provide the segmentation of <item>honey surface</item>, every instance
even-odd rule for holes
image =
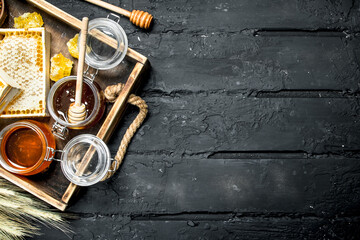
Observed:
[[[22,128],[13,132],[9,137],[5,146],[6,155],[11,162],[22,167],[31,167],[36,164],[39,160],[42,154],[42,144],[41,140],[38,135],[34,130],[26,128]]]
[[[55,93],[54,100],[54,108],[56,112],[60,111],[66,115],[70,106],[70,104],[75,102],[76,80],[72,80],[65,83],[59,87]],[[95,101],[95,97],[91,89],[87,84],[83,84],[82,102],[85,103],[87,116],[91,116],[90,115],[94,109]]]

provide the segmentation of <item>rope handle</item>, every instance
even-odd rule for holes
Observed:
[[[138,96],[131,94],[128,99],[128,103],[135,106],[139,108],[139,112],[137,116],[127,129],[119,147],[111,167],[115,171],[109,171],[102,180],[103,181],[113,176],[120,166],[123,160],[127,150],[127,148],[131,140],[138,129],[142,124],[146,117],[148,112],[148,107],[146,103],[143,99]],[[117,83],[119,84],[109,86],[105,89],[104,94],[106,98],[109,102],[114,102],[122,90],[125,85],[121,83]]]

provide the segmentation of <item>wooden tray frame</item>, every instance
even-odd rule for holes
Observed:
[[[134,89],[139,80],[139,77],[142,72],[149,64],[147,58],[134,50],[128,47],[127,56],[129,58],[136,62],[135,66],[127,80],[123,89],[107,116],[97,134],[97,136],[106,143],[109,141],[112,133],[120,119],[121,115],[125,109],[128,97]],[[60,199],[53,196],[42,189],[38,188],[34,185],[25,177],[13,174],[0,167],[0,176],[4,178],[42,200],[62,211],[66,209],[71,198],[79,187],[71,182]],[[81,26],[81,21],[69,14],[42,0],[26,0],[31,4],[41,9],[54,17],[79,30]],[[101,40],[112,46],[112,39],[105,36]]]

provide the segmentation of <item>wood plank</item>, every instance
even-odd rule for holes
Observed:
[[[253,213],[262,214],[281,213],[285,215],[294,213],[304,216],[334,217],[338,215],[349,216],[359,216],[360,212],[359,200],[360,196],[356,192],[360,191],[360,162],[355,158],[351,159],[341,158],[334,156],[320,158],[294,157],[282,157],[263,159],[193,159],[144,154],[128,155],[119,173],[108,181],[89,188],[76,205],[69,207],[69,212],[79,212],[88,214],[109,215],[119,213],[123,215],[151,217],[161,216],[170,218],[174,215],[199,214],[249,214]],[[93,196],[104,196],[99,198]]]
[[[153,15],[155,19],[155,23],[151,33],[155,33],[167,31],[189,32],[196,31],[237,31],[242,29],[257,28],[290,28],[313,29],[341,28],[359,29],[359,13],[357,10],[360,4],[356,1],[346,0],[339,2],[329,2],[324,0],[318,1],[294,1],[278,0],[266,2],[259,0],[246,0],[242,1],[232,0],[224,2],[215,0],[199,1],[188,1],[184,0],[174,1],[168,0],[138,1],[134,2],[130,0],[121,1],[111,0],[106,1],[110,3],[126,9],[139,9],[147,11]],[[80,1],[73,2],[71,5],[61,0],[50,0],[52,3],[66,11],[73,11],[79,19],[90,12],[97,17],[106,15],[109,11],[100,8]],[[136,29],[127,19],[122,22],[131,29]],[[72,8],[77,9],[76,11],[70,9]]]
[[[343,239],[356,239],[360,232],[358,228],[359,218],[339,218],[295,217],[252,217],[242,216],[236,217],[229,215],[227,219],[222,220],[206,219],[197,218],[192,220],[182,219],[174,221],[162,220],[137,221],[125,216],[114,215],[110,216],[102,216],[90,215],[79,220],[73,221],[72,226],[76,229],[76,233],[70,235],[70,237],[82,239],[117,239],[121,237],[125,239],[138,239],[140,235],[144,239],[153,239],[155,235],[157,240],[180,239],[228,239],[232,240],[239,239],[249,240],[258,239],[332,239],[336,238]],[[52,231],[45,227],[41,229],[46,234],[33,238],[39,240],[62,240],[66,237],[59,232]]]
[[[50,193],[52,189],[46,189],[40,188],[27,179],[26,177],[18,176],[15,179],[13,174],[12,174],[0,167],[0,176],[6,179],[14,184],[18,186],[35,196],[49,204],[63,211],[64,211],[67,206],[67,204],[63,202],[60,201],[57,197]]]
[[[203,33],[187,35],[170,33],[145,35],[137,34],[130,35],[129,40],[134,48],[139,50],[148,56],[154,70],[151,74],[149,83],[144,87],[144,91],[155,91],[169,93],[183,91],[205,91],[228,90],[237,91],[241,93],[248,93],[252,91],[277,91],[282,89],[319,90],[333,90],[357,92],[360,75],[358,61],[359,55],[358,50],[359,38],[346,39],[345,36],[323,36],[319,37],[303,35],[265,36],[256,37],[238,33]]]
[[[149,117],[136,135],[129,147],[128,151],[135,153],[141,153],[165,154],[177,156],[188,156],[202,154],[206,156],[220,151],[299,151],[310,154],[315,153],[332,153],[343,154],[359,150],[360,139],[358,115],[360,106],[357,98],[272,98],[251,98],[225,91],[211,93],[197,93],[166,95],[161,94],[150,97],[143,96],[149,105]],[[111,148],[119,144],[123,132],[119,132],[113,138]],[[135,116],[133,115],[123,123],[125,129]]]

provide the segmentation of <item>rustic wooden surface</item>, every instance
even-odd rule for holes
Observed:
[[[149,32],[136,28],[125,17],[120,21],[129,36],[129,46],[149,58],[152,68],[139,93],[149,104],[149,117],[132,142],[121,170],[110,180],[82,190],[79,197],[68,210],[80,217],[70,221],[75,233],[69,236],[73,239],[325,239],[357,239],[360,233],[360,151],[359,58],[360,54],[359,35],[360,4],[358,0],[330,1],[325,0],[305,1],[221,0],[192,1],[148,0],[141,1],[121,0],[107,0],[111,3],[127,9],[139,9],[150,12],[155,18],[154,28]],[[51,0],[50,2],[79,18],[86,16],[93,18],[106,16],[108,11],[79,0]],[[113,156],[124,132],[136,114],[136,109],[129,108],[109,144]],[[67,239],[61,232],[43,227],[44,235],[34,239]]]

